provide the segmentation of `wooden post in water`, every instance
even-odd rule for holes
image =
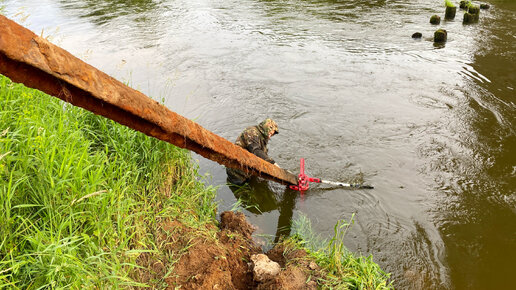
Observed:
[[[175,113],[142,93],[127,86],[77,58],[65,50],[36,35],[31,31],[0,15],[0,73],[14,81],[39,90],[97,114],[108,118],[145,134],[195,152],[206,158],[228,167],[240,169],[249,173],[284,184],[297,184],[296,176],[263,160],[229,141],[207,130],[198,124]]]

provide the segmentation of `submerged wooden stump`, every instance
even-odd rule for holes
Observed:
[[[447,31],[443,29],[438,29],[434,34],[434,42],[437,43],[441,43],[446,42],[447,38]]]
[[[473,14],[474,16],[474,21],[478,21],[479,19],[480,10],[479,6],[470,6],[468,9],[468,13]]]
[[[485,3],[484,4],[480,4],[480,9],[489,9],[490,7],[490,5]]]
[[[456,8],[455,6],[451,7],[452,6],[446,6],[445,15],[445,19],[450,20],[455,18],[456,12]]]
[[[475,19],[476,19],[475,15],[468,12],[467,11],[464,15],[463,20],[463,24],[470,24],[476,22]]]
[[[432,15],[434,16],[431,16],[430,21],[430,23],[436,25],[440,24],[441,19],[440,16],[436,15]]]
[[[413,34],[412,37],[413,38],[417,39],[422,37],[422,33],[418,32],[417,32]]]
[[[470,5],[468,8],[468,11],[464,14],[463,23],[464,24],[469,24],[477,22],[479,19],[480,10],[479,6]]]

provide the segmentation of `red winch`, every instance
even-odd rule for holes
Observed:
[[[373,189],[374,187],[370,185],[358,184],[352,184],[348,183],[336,182],[324,180],[317,178],[310,177],[305,174],[305,163],[304,158],[300,158],[300,172],[298,176],[298,185],[290,185],[289,188],[293,190],[300,191],[305,191],[309,189],[309,182],[330,184],[331,185],[344,187],[355,188]]]

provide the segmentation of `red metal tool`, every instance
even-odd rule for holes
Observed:
[[[300,163],[300,173],[298,176],[298,185],[290,185],[289,187],[294,190],[301,191],[305,191],[309,189],[309,183],[312,182],[320,183],[321,181],[320,179],[316,178],[309,177],[304,173],[305,165],[304,158],[301,158]]]
[[[298,185],[290,185],[289,188],[295,190],[303,192],[309,189],[309,182],[319,183],[323,183],[332,185],[337,186],[353,188],[359,188],[370,189],[375,188],[370,185],[358,184],[354,184],[338,182],[329,181],[318,178],[314,178],[310,177],[305,174],[305,165],[304,158],[301,158],[300,163],[300,173],[298,176]]]

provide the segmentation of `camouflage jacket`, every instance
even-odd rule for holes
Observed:
[[[268,135],[266,131],[263,127],[259,126],[252,126],[247,128],[240,134],[235,143],[237,145],[247,150],[257,156],[273,164],[276,162],[268,156],[267,151]]]

